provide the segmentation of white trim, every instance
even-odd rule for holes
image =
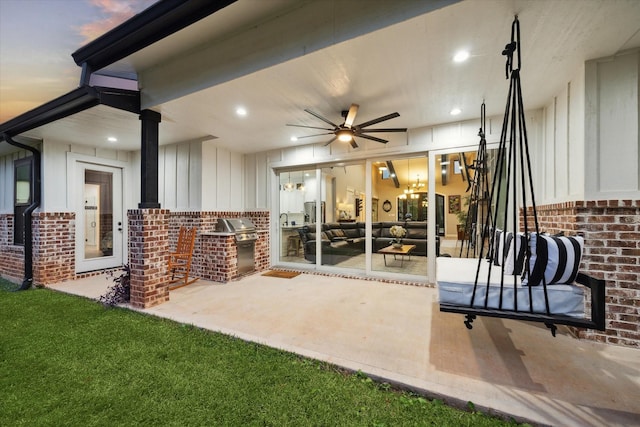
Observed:
[[[111,159],[106,159],[70,152],[66,152],[67,172],[66,180],[67,192],[67,206],[70,212],[76,213],[76,231],[75,246],[76,252],[75,273],[90,271],[80,267],[81,254],[85,245],[78,241],[80,222],[79,207],[77,201],[80,195],[78,193],[79,186],[77,180],[79,169],[82,168],[81,164],[89,166],[101,167],[120,170],[120,186],[118,190],[121,196],[121,212],[119,213],[122,231],[120,242],[120,255],[112,267],[116,267],[128,263],[128,226],[126,201],[129,199],[130,190],[128,175],[131,164],[123,161]],[[104,268],[108,268],[100,266],[96,269]]]

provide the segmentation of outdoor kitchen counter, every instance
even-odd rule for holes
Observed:
[[[206,280],[225,283],[235,279],[239,277],[237,253],[237,244],[235,240],[236,233],[224,231],[209,231],[200,234],[201,262],[200,277]],[[258,237],[254,256],[255,270],[261,271],[269,267],[268,244],[268,230],[257,230],[256,232]]]

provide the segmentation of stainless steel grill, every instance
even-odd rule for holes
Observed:
[[[252,222],[247,218],[219,218],[216,227],[216,231],[234,233],[237,246],[238,260],[237,259],[238,273],[240,275],[246,274],[255,270],[255,242],[257,239],[257,233],[256,228]]]

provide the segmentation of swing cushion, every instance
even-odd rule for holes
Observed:
[[[530,243],[531,255],[529,260],[530,278],[524,278],[529,286],[536,286],[542,284],[543,277],[547,285],[567,283],[573,283],[576,278],[580,264],[582,253],[584,246],[584,239],[579,236],[574,237],[558,236],[551,236],[532,233]]]
[[[473,304],[471,303],[478,264],[478,258],[456,258],[438,257],[436,273],[440,303],[455,305],[465,307],[484,308],[487,299],[487,308],[508,311],[532,312],[546,315],[544,290],[543,286],[535,287],[523,286],[519,276],[504,276],[502,298],[500,297],[501,267],[494,266],[485,260],[481,262],[478,284]],[[574,284],[558,284],[547,288],[550,313],[566,315],[577,318],[584,318],[584,293],[582,287]],[[490,285],[487,292],[487,276],[489,267],[491,272]],[[531,290],[531,300],[528,294]],[[514,278],[516,285],[514,289]]]

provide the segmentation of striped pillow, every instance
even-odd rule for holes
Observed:
[[[512,245],[513,240],[511,231],[507,233],[506,256],[504,267],[505,274],[512,275],[521,275],[524,266],[526,249],[527,244],[525,235],[522,233],[516,233],[515,245]]]
[[[536,286],[543,283],[543,278],[547,285],[558,284],[573,283],[577,275],[584,246],[584,239],[581,237],[557,237],[547,236],[540,234],[532,234],[530,243],[531,249],[531,255],[529,260],[530,276],[527,281],[530,286]]]

